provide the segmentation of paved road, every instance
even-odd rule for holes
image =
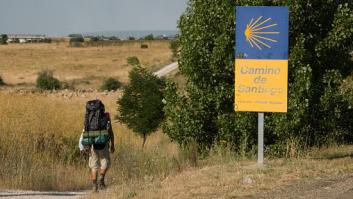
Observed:
[[[176,62],[172,63],[168,65],[165,66],[159,70],[153,73],[157,76],[160,77],[164,76],[169,73],[178,68],[178,64],[179,63]]]
[[[11,198],[16,199],[24,198],[22,199],[62,199],[66,198],[71,199],[77,199],[87,194],[89,192],[87,191],[71,192],[67,192],[47,191],[35,191],[15,190],[0,190],[0,198],[4,198],[9,199]]]

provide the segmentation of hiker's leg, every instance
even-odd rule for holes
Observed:
[[[108,169],[100,169],[99,174],[99,182],[98,180],[99,185],[101,188],[105,188],[105,176]]]
[[[93,192],[97,192],[98,188],[97,178],[99,167],[99,159],[96,151],[92,148],[89,159],[89,166],[91,169],[91,177],[93,188]]]
[[[109,145],[107,145],[104,149],[101,154],[100,166],[99,177],[99,184],[101,188],[105,188],[105,181],[104,183],[106,173],[108,170],[110,166],[110,160],[109,149]]]
[[[97,178],[98,170],[94,169],[92,169],[91,174],[91,180],[93,181],[97,181]]]

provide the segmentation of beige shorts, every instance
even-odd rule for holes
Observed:
[[[91,148],[91,152],[89,158],[89,167],[92,169],[98,170],[99,169],[108,169],[110,166],[110,158],[109,149],[109,145],[107,144],[105,148],[102,150],[94,150],[92,146]]]

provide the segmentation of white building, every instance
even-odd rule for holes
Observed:
[[[44,41],[46,38],[46,36],[44,35],[34,35],[16,34],[7,34],[8,38],[7,42],[10,43],[25,43],[40,42]]]

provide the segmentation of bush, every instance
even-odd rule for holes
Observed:
[[[288,77],[288,113],[265,113],[265,146],[273,145],[272,149],[288,155],[290,151],[313,146],[321,146],[331,142],[344,143],[353,142],[351,134],[353,126],[349,120],[353,114],[348,101],[340,94],[340,86],[342,82],[352,71],[352,57],[349,53],[353,50],[353,2],[345,3],[329,0],[296,2],[284,0],[266,0],[210,1],[190,0],[186,11],[179,20],[180,35],[177,41],[180,46],[179,57],[180,71],[188,80],[185,93],[179,93],[171,84],[167,89],[165,112],[166,118],[164,130],[171,138],[182,145],[195,137],[199,147],[208,148],[220,140],[224,140],[238,150],[250,150],[256,143],[256,113],[234,113],[234,48],[235,18],[234,7],[242,5],[255,6],[268,6],[289,5],[290,14]],[[316,12],[306,12],[312,8]]]
[[[146,44],[141,44],[140,48],[143,49],[147,49],[148,47],[148,45]]]
[[[36,83],[37,88],[39,88],[45,90],[54,90],[59,89],[61,88],[61,84],[59,80],[57,78],[53,77],[53,73],[50,71],[43,71],[39,73],[37,78]]]
[[[156,130],[163,119],[164,115],[163,108],[163,91],[165,84],[164,80],[159,78],[146,70],[146,69],[139,67],[135,67],[130,71],[129,76],[130,83],[124,90],[123,96],[117,101],[118,106],[118,112],[120,115],[116,117],[121,122],[125,124],[136,133],[143,138],[143,142],[142,146],[144,146],[147,136]]]
[[[136,56],[131,56],[133,57],[128,57],[127,60],[127,62],[129,65],[136,66],[140,65],[140,61],[139,60]]]
[[[122,84],[118,80],[111,77],[105,80],[104,81],[102,87],[101,85],[101,90],[115,91],[120,88]]]
[[[6,85],[4,81],[0,75],[0,86],[2,86]]]
[[[72,37],[74,38],[70,38],[70,43],[77,42],[84,42],[84,38],[82,37]]]

